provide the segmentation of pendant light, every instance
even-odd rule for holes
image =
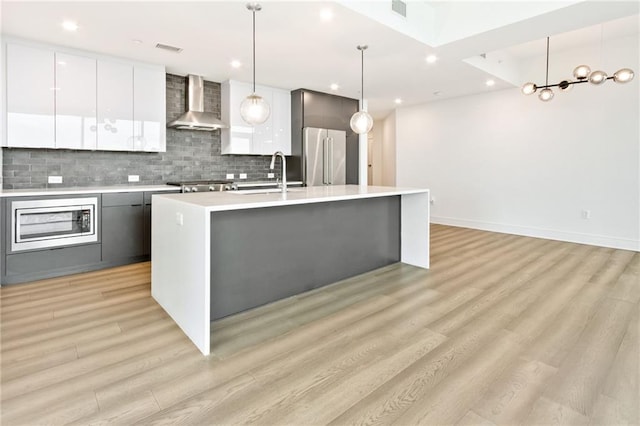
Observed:
[[[240,115],[245,122],[250,125],[258,125],[264,123],[269,118],[270,112],[270,107],[266,100],[260,96],[256,94],[255,85],[256,80],[255,75],[255,16],[256,12],[261,10],[261,5],[257,3],[249,3],[245,6],[252,12],[253,20],[253,85],[252,94],[246,97],[242,102],[240,106]]]
[[[367,133],[372,129],[373,125],[373,120],[371,116],[366,111],[362,110],[362,108],[364,97],[364,82],[363,84],[364,76],[364,58],[364,51],[369,47],[366,45],[360,45],[356,48],[361,51],[361,95],[360,110],[354,114],[351,118],[350,122],[350,126],[353,131],[358,134],[363,134]]]

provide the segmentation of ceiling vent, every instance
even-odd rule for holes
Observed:
[[[160,43],[157,43],[155,47],[159,49],[161,49],[169,51],[175,53],[179,53],[184,49],[177,47]]]
[[[406,3],[400,0],[392,0],[392,10],[397,13],[405,17],[407,16],[406,11]]]

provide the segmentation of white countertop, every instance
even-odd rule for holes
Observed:
[[[210,192],[202,193],[174,194],[160,194],[153,197],[175,201],[193,206],[201,207],[207,211],[211,212],[291,205],[368,198],[413,194],[427,193],[429,189],[350,185],[337,185],[333,186],[324,186],[292,188],[285,195],[280,192],[265,193],[260,191],[249,191],[245,194],[240,191]]]
[[[21,189],[0,189],[0,197],[31,196],[39,196],[77,194],[100,193],[130,192],[155,191],[172,191],[179,190],[179,187],[167,185],[117,185],[113,186],[79,187],[55,188]]]

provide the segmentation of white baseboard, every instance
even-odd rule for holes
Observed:
[[[618,238],[598,235],[578,233],[515,225],[507,225],[498,223],[474,221],[465,219],[431,216],[431,223],[454,226],[470,228],[495,232],[512,234],[547,239],[620,249],[640,252],[640,240]]]

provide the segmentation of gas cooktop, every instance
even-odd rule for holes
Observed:
[[[190,192],[197,192],[218,191],[233,190],[237,189],[237,188],[233,181],[225,180],[201,180],[197,181],[185,181],[167,182],[167,185],[180,186],[183,193]]]

